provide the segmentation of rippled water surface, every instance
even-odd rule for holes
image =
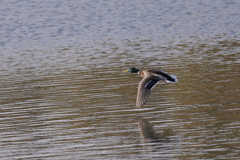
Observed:
[[[141,159],[169,159],[173,160],[200,159],[217,159],[236,160],[240,158],[239,132],[240,120],[240,87],[239,83],[240,77],[240,21],[236,21],[240,15],[240,2],[236,0],[216,1],[140,1],[74,1],[52,0],[48,1],[14,0],[2,1],[0,7],[0,78],[1,82],[0,107],[0,159]],[[157,84],[147,104],[141,109],[136,109],[135,104],[138,84],[141,79],[138,75],[121,72],[133,66],[140,69],[158,68],[178,77],[178,84]]]

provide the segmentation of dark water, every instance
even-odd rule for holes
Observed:
[[[231,0],[221,1],[134,1],[58,1],[33,1],[27,0],[19,1],[9,0],[0,2],[0,78],[1,82],[0,107],[0,159],[169,159],[173,160],[200,159],[227,159],[236,160],[240,158],[239,132],[240,120],[239,98],[240,90],[240,36],[239,31],[240,2]],[[140,69],[159,68],[178,77],[178,84],[159,84],[155,87],[149,100],[143,109],[136,109],[135,104],[138,84],[141,79],[138,75],[121,72],[132,66]]]

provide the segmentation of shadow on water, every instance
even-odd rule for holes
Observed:
[[[147,154],[152,154],[152,152],[156,152],[159,154],[171,154],[172,149],[177,146],[175,145],[180,141],[174,137],[175,135],[175,134],[172,128],[166,127],[162,129],[162,133],[158,133],[154,130],[153,125],[149,123],[149,121],[145,119],[139,118],[138,121],[138,126],[140,134],[142,141],[143,152]]]

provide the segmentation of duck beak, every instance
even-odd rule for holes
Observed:
[[[128,72],[128,70],[124,70],[123,72]]]

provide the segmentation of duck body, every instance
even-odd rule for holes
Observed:
[[[161,70],[157,69],[150,69],[143,71],[139,71],[139,73],[138,73],[141,77],[146,78],[144,77],[148,77],[152,79],[161,80],[165,81],[167,83],[176,83],[177,81],[177,77],[173,75],[169,75],[165,72]]]
[[[130,69],[123,71],[126,72],[136,73],[138,74],[143,78],[140,82],[138,88],[137,98],[136,103],[137,108],[142,108],[149,98],[151,93],[151,91],[156,85],[159,81],[163,81],[166,83],[176,83],[177,81],[177,77],[173,75],[169,75],[163,71],[158,69],[150,69],[142,71],[139,70],[133,67],[130,68]]]

